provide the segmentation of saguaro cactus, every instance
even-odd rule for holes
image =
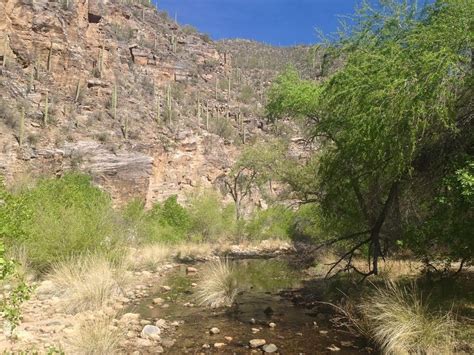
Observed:
[[[161,102],[159,93],[157,90],[155,97],[156,116],[156,121],[158,124],[161,120]]]
[[[79,79],[77,83],[75,93],[75,97],[74,101],[77,102],[78,102],[81,92],[81,79]]]
[[[170,126],[172,122],[172,106],[171,89],[171,85],[168,85],[167,88],[167,107],[168,119]]]
[[[43,123],[44,127],[46,127],[48,123],[49,117],[49,94],[50,93],[46,92],[45,101],[45,106],[43,116]]]
[[[25,122],[25,111],[24,107],[21,107],[20,117],[19,126],[18,138],[19,146],[21,147],[23,144],[24,140]]]
[[[47,64],[47,70],[49,73],[52,69],[52,54],[53,46],[53,42],[51,39],[50,46],[48,55]]]
[[[29,78],[27,93],[29,93],[33,91],[34,87],[35,68],[32,64],[31,67]]]
[[[117,88],[117,84],[115,83],[113,88],[111,102],[112,100],[111,105],[113,117],[116,121],[117,117],[117,101],[118,97]]]
[[[99,52],[98,63],[98,68],[99,76],[101,79],[103,74],[104,58],[104,43],[103,41]]]

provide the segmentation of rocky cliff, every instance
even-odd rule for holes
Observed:
[[[180,26],[146,1],[68,0],[0,0],[0,173],[12,182],[25,176],[60,174],[72,169],[90,173],[96,182],[110,192],[117,203],[122,203],[133,197],[145,198],[148,204],[174,194],[181,196],[189,189],[198,186],[209,186],[230,167],[242,145],[261,138],[270,133],[262,116],[263,93],[270,83],[268,76],[251,77],[248,68],[233,66],[232,49],[236,46],[230,42],[215,43],[189,26]]]

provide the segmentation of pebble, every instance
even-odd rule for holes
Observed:
[[[162,289],[162,290],[166,291],[170,291],[171,289],[171,287],[166,285],[165,285],[161,287]]]
[[[210,329],[209,332],[211,334],[216,335],[214,334],[218,334],[220,333],[220,329],[216,327],[214,327]]]
[[[166,327],[166,320],[162,319],[158,319],[155,323],[156,326],[159,327]]]
[[[197,273],[198,271],[196,268],[192,267],[187,267],[186,271],[188,274],[191,273]]]
[[[341,341],[341,346],[346,347],[351,347],[353,346],[353,342],[351,341]]]
[[[262,347],[262,348],[265,353],[276,353],[274,352],[278,351],[278,347],[274,344],[267,344]]]
[[[216,348],[221,348],[225,346],[227,344],[223,343],[215,343],[214,346]]]
[[[264,339],[253,339],[249,341],[249,343],[251,348],[257,348],[262,346],[266,344],[266,340]]]
[[[270,328],[275,328],[276,327],[276,323],[272,322],[270,322],[269,325]]]
[[[227,342],[231,342],[233,339],[233,338],[229,336],[225,336],[224,338]]]
[[[333,352],[336,352],[341,350],[340,348],[333,344],[325,349],[329,350]]]
[[[154,298],[152,302],[154,303],[152,304],[160,305],[164,303],[164,300],[163,299],[158,297],[159,298]]]
[[[151,324],[151,321],[143,319],[144,320],[140,320],[140,324],[144,326],[147,325]]]
[[[261,329],[256,328],[252,328],[251,330],[253,334],[255,334],[261,331],[259,330]]]
[[[203,344],[202,347],[204,349],[209,349],[210,347],[210,345],[208,344]]]
[[[328,333],[328,331],[324,330],[320,330],[319,333],[323,335],[329,334]]]

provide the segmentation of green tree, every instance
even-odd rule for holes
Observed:
[[[301,80],[291,71],[280,78],[270,92],[269,117],[274,119],[287,115],[306,117],[312,126],[311,137],[321,144],[310,193],[306,190],[303,198],[319,203],[323,225],[332,227],[325,244],[345,243],[346,250],[335,264],[346,261],[346,269],[353,269],[365,275],[378,274],[378,262],[402,236],[402,203],[414,198],[417,209],[432,193],[413,196],[415,176],[427,175],[427,170],[434,170],[437,176],[444,175],[443,165],[459,152],[468,150],[469,134],[464,130],[466,122],[464,107],[471,107],[467,114],[472,116],[472,95],[468,95],[472,81],[472,63],[474,3],[462,0],[444,0],[419,10],[415,3],[388,1],[381,1],[378,10],[365,6],[359,12],[358,22],[350,31],[350,35],[342,37],[333,46],[345,60],[344,66],[323,84]],[[351,262],[355,251],[366,248],[370,266],[367,272],[355,269]],[[427,159],[437,160],[428,169],[422,162]],[[447,144],[452,145],[449,151],[441,149]]]
[[[244,201],[249,198],[255,189],[261,190],[266,183],[271,183],[272,178],[276,176],[280,170],[279,167],[282,163],[287,149],[285,144],[281,141],[275,140],[276,141],[262,142],[245,148],[237,161],[229,172],[220,176],[219,180],[223,194],[230,194],[235,204],[236,219],[241,220]]]

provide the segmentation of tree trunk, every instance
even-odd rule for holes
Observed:
[[[373,274],[378,275],[378,260],[380,256],[383,256],[381,249],[380,242],[380,233],[388,213],[397,193],[398,187],[398,182],[394,182],[391,187],[386,202],[385,202],[381,211],[377,218],[376,222],[373,226],[371,233],[371,242],[373,249],[373,253],[372,268]]]

